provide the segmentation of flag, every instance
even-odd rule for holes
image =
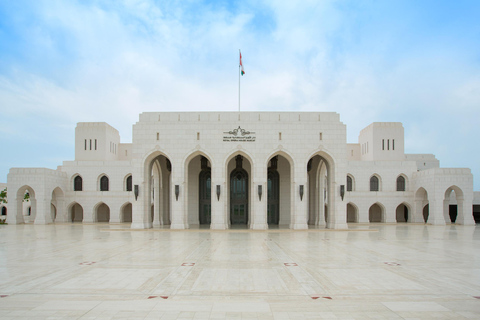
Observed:
[[[242,59],[241,51],[239,51],[240,53],[240,60],[241,74],[243,76],[245,74],[243,66]]]

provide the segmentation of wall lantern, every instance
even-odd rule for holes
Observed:
[[[299,189],[299,193],[300,195],[301,201],[303,201],[304,189],[304,185],[300,185]]]
[[[179,193],[179,185],[175,185],[175,191],[176,201],[178,201]]]
[[[262,193],[262,185],[258,185],[258,191],[259,201],[261,201]]]
[[[134,190],[135,200],[137,200],[139,193],[139,185],[134,185]]]
[[[220,185],[216,185],[216,191],[217,197],[217,201],[219,201],[219,199],[221,192],[221,187]]]
[[[340,193],[342,201],[343,201],[345,193],[345,185],[340,185]]]

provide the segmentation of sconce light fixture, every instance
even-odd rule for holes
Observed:
[[[137,200],[139,193],[139,185],[134,185],[134,190],[135,200]]]
[[[219,201],[219,199],[221,192],[221,187],[220,185],[216,185],[216,191],[217,197],[217,201]]]
[[[178,201],[179,193],[179,185],[175,185],[175,191],[176,201]]]
[[[345,185],[340,185],[340,193],[342,201],[343,201],[345,193]]]
[[[299,193],[300,195],[301,201],[303,201],[304,189],[304,185],[300,185],[299,189]]]
[[[258,191],[259,201],[261,201],[262,193],[262,185],[258,185]]]

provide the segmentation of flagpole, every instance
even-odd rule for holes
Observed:
[[[238,112],[240,112],[240,84],[241,68],[240,70],[241,66],[239,62],[239,80],[238,95]],[[239,54],[241,55],[240,48],[239,50]]]

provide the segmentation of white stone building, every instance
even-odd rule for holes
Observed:
[[[473,177],[469,168],[440,168],[438,160],[432,155],[404,154],[404,131],[401,123],[373,123],[360,132],[358,144],[346,144],[346,126],[341,122],[337,113],[212,112],[200,113],[174,113],[151,112],[140,114],[139,120],[133,127],[133,143],[121,143],[118,131],[105,123],[78,123],[75,135],[75,160],[65,162],[55,170],[40,168],[12,168],[8,175],[8,224],[25,223],[24,193],[30,194],[30,221],[41,224],[70,221],[87,223],[104,222],[116,223],[131,222],[131,228],[150,228],[154,226],[169,226],[173,229],[183,229],[198,225],[215,229],[226,229],[237,226],[254,229],[284,226],[295,229],[306,229],[310,225],[331,228],[347,228],[347,223],[388,222],[423,222],[440,225],[453,222],[468,225],[474,224],[472,211],[473,197]]]

